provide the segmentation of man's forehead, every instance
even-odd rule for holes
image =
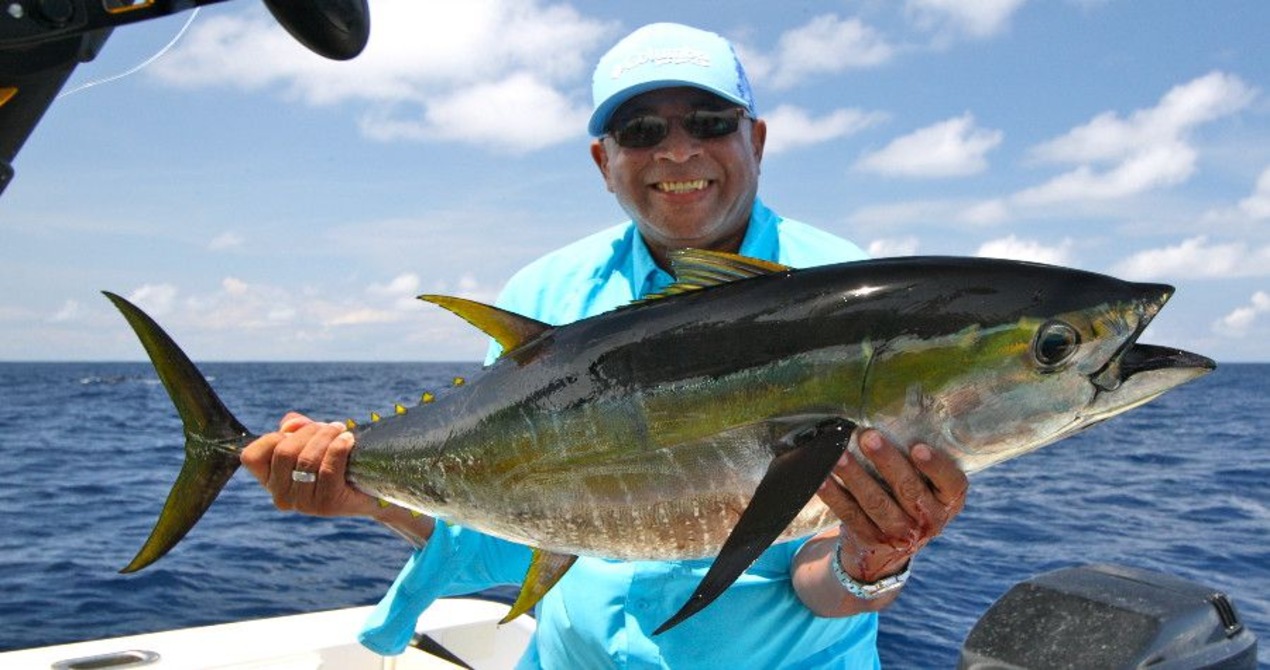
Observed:
[[[682,106],[690,108],[699,108],[724,109],[737,106],[736,104],[712,93],[693,87],[669,87],[646,92],[632,98],[621,105],[614,113],[614,117],[623,116],[664,107]]]

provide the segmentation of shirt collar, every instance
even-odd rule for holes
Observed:
[[[631,240],[630,273],[632,294],[636,299],[660,291],[675,281],[672,275],[658,266],[633,221],[631,227]],[[756,198],[752,210],[746,233],[740,248],[740,255],[776,262],[779,251],[777,227],[780,217]]]

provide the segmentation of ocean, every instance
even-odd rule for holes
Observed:
[[[0,651],[96,638],[374,603],[410,553],[403,541],[370,522],[281,514],[249,475],[238,475],[192,534],[167,558],[137,575],[117,575],[145,538],[181,462],[181,426],[148,363],[0,363]],[[1066,441],[974,475],[965,512],[915,560],[912,578],[898,602],[882,614],[879,643],[885,668],[947,668],[955,666],[960,646],[979,616],[1015,583],[1043,572],[1080,564],[1111,563],[1168,573],[1227,593],[1259,640],[1260,663],[1270,663],[1270,447],[1270,364],[1226,364],[1211,375]],[[366,418],[371,411],[390,411],[394,403],[413,404],[423,390],[442,390],[455,375],[477,375],[479,365],[439,363],[212,363],[201,366],[225,401],[247,426],[267,430],[290,408],[328,419]]]

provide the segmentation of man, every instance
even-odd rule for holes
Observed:
[[[711,561],[624,562],[582,557],[538,606],[538,629],[521,663],[522,667],[877,667],[875,612],[896,599],[914,555],[960,511],[968,482],[950,459],[920,444],[905,454],[871,430],[858,437],[881,482],[850,456],[843,457],[818,493],[843,523],[808,540],[773,545],[712,605],[668,632],[653,638],[650,633],[687,599]],[[502,307],[548,323],[563,324],[623,305],[669,285],[668,254],[676,248],[693,247],[735,252],[798,267],[864,258],[856,245],[773,213],[756,196],[767,125],[756,117],[748,81],[731,45],[715,34],[673,24],[654,24],[633,32],[600,60],[593,79],[592,155],[606,183],[632,221],[598,233],[536,260],[511,279],[498,303]],[[277,507],[324,515],[358,515],[376,518],[420,546],[374,614],[362,636],[363,643],[381,653],[400,653],[420,612],[437,597],[521,581],[529,561],[529,549],[394,507],[385,507],[345,484],[344,469],[353,438],[337,424],[320,424],[290,413],[277,432],[262,437],[244,452],[243,462],[273,494]]]

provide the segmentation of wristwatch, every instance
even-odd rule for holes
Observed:
[[[847,573],[842,564],[841,553],[842,546],[840,538],[834,549],[834,556],[831,562],[835,576],[843,587],[856,598],[863,600],[873,600],[903,587],[910,575],[911,560],[900,573],[886,577],[871,583],[863,583],[856,580]]]

